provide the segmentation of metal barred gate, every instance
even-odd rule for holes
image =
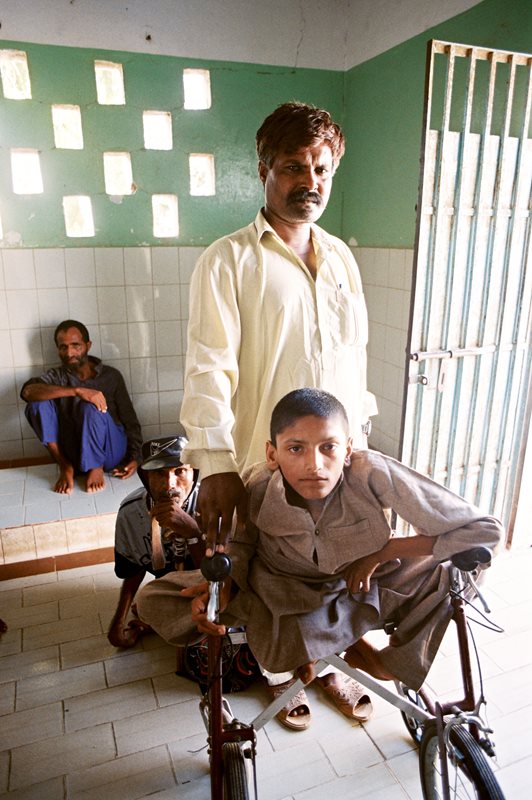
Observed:
[[[530,417],[529,394],[531,359],[530,335],[532,286],[531,263],[531,228],[532,145],[530,125],[532,98],[532,56],[432,40],[428,50],[422,163],[418,209],[412,297],[401,444],[401,459],[500,517],[511,529]]]

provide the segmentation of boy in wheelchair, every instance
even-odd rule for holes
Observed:
[[[281,399],[272,412],[270,439],[266,446],[266,462],[252,467],[243,478],[249,493],[248,523],[246,530],[236,532],[228,547],[233,569],[221,592],[220,625],[206,619],[207,585],[195,583],[191,574],[184,589],[177,576],[170,576],[166,590],[158,580],[158,596],[150,596],[149,584],[139,596],[139,615],[171,643],[185,644],[195,632],[224,634],[226,626],[245,625],[250,647],[260,666],[274,673],[296,670],[305,683],[314,678],[313,661],[342,651],[347,662],[382,680],[397,678],[413,689],[419,689],[435,656],[451,615],[448,592],[448,558],[479,544],[494,549],[502,537],[502,525],[449,490],[399,462],[378,452],[352,449],[345,409],[335,397],[319,389],[298,389]],[[388,520],[390,509],[414,528],[416,536],[393,536]],[[388,646],[378,651],[363,637],[368,631],[384,627],[391,634]],[[183,602],[192,597],[192,617]]]

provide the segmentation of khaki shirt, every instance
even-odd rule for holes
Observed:
[[[205,477],[213,473],[242,470],[263,459],[272,409],[278,400],[294,388],[317,387],[331,392],[345,405],[356,446],[367,446],[360,427],[377,411],[374,396],[366,389],[367,312],[358,268],[348,245],[314,225],[311,229],[317,260],[317,276],[315,282],[305,264],[279,237],[260,212],[252,224],[212,244],[200,258],[192,276],[184,395],[181,416],[189,441],[185,457]]]

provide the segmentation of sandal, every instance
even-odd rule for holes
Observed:
[[[304,689],[301,689],[294,697],[290,699],[284,707],[276,714],[276,718],[287,728],[298,731],[305,730],[310,726],[311,720],[311,715],[307,697]],[[277,698],[283,694],[287,689],[295,683],[297,679],[295,677],[290,680],[282,684],[273,685],[267,684],[268,691],[272,700]],[[291,712],[300,707],[306,708],[306,713],[290,716]]]
[[[367,722],[373,713],[373,707],[369,695],[366,694],[366,689],[359,683],[346,675],[341,686],[331,683],[326,685],[320,680],[316,681],[336,707],[340,712],[350,719],[354,719],[360,722]]]

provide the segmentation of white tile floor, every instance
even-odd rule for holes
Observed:
[[[105,634],[120,587],[110,564],[0,582],[0,615],[10,627],[0,640],[0,797],[9,800],[171,800],[205,800],[209,797],[205,733],[197,706],[198,696],[194,685],[174,675],[175,651],[154,635],[146,637],[132,650],[119,652],[108,644]],[[418,800],[420,796],[416,754],[398,712],[377,697],[374,717],[364,726],[348,723],[313,687],[309,688],[314,723],[303,733],[288,732],[274,720],[259,732],[258,776],[261,800],[309,800],[367,798],[374,800]],[[502,635],[480,628],[478,634],[485,674],[485,685],[498,753],[496,767],[507,800],[529,798],[532,766],[532,649],[530,633],[532,550],[523,548],[497,557],[490,572],[487,590],[495,619],[506,631]],[[445,695],[455,684],[451,667],[455,660],[453,642],[447,638],[429,677],[431,685]],[[230,699],[240,717],[252,717],[264,706],[265,693],[260,685]]]
[[[72,495],[61,495],[54,492],[53,487],[57,479],[58,473],[56,464],[45,464],[39,466],[23,467],[0,470],[0,528],[8,528],[116,512],[122,499],[141,484],[137,474],[126,480],[115,479],[106,474],[106,486],[104,490],[90,495],[84,491],[77,479]]]

